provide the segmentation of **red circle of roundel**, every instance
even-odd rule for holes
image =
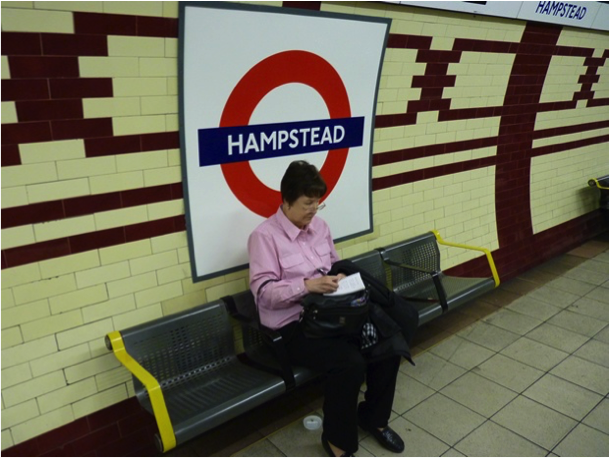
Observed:
[[[325,60],[312,52],[291,50],[279,53],[262,60],[248,71],[237,84],[228,98],[221,117],[220,127],[230,127],[248,125],[252,114],[259,103],[270,91],[285,84],[300,83],[311,87],[319,93],[328,108],[330,119],[351,117],[350,106],[346,89],[337,71]],[[254,173],[248,161],[221,165],[222,172],[229,187],[242,204],[258,215],[268,217],[275,213],[282,200],[280,192],[272,189],[262,183]],[[327,195],[332,192],[339,179],[345,164],[349,148],[329,150],[328,155],[320,171],[328,187]]]

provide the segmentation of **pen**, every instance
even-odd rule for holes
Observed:
[[[323,276],[327,275],[327,272],[322,268],[317,268],[316,270]]]

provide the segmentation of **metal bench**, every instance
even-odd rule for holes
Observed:
[[[588,180],[588,186],[596,188],[600,190],[600,196],[599,207],[605,210],[609,210],[609,175],[604,176],[596,178],[592,178]]]
[[[390,274],[388,280],[388,285],[394,292],[407,299],[416,307],[419,313],[419,326],[478,297],[499,285],[499,278],[490,251],[486,249],[467,245],[445,242],[437,231],[432,231],[413,238],[393,244],[379,250],[382,259],[390,267]],[[485,253],[493,276],[489,278],[468,278],[448,276],[441,271],[440,254],[438,244],[479,251]]]
[[[304,367],[291,365],[281,334],[260,324],[254,297],[250,290],[222,298],[226,305],[229,312],[241,325],[245,353],[248,359],[253,365],[275,373],[283,379],[287,390],[291,390],[321,375],[313,370]]]
[[[254,297],[252,292],[248,290],[231,296],[227,296],[222,298],[230,313],[241,325],[245,353],[251,363],[262,368],[275,372],[283,378],[288,391],[320,376],[320,373],[304,367],[291,365],[280,333],[265,327],[260,324]],[[381,282],[386,283],[386,269],[378,251],[374,250],[351,258],[351,261],[359,267],[367,271]]]
[[[286,385],[281,377],[252,367],[240,361],[235,352],[234,339],[231,322],[225,306],[220,300],[176,314],[165,317],[121,331],[114,331],[106,336],[106,345],[132,374],[136,394],[141,405],[155,416],[159,431],[156,439],[159,450],[165,452],[184,442],[286,392]]]

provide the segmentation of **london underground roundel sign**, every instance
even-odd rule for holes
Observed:
[[[256,226],[277,211],[281,202],[280,182],[288,162],[280,159],[308,160],[318,165],[329,189],[324,197],[327,207],[323,216],[337,241],[372,232],[371,162],[376,94],[391,19],[271,7],[244,3],[214,2],[180,2],[180,124],[183,179],[191,265],[195,282],[247,267],[247,239]]]

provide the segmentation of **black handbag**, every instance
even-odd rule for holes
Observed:
[[[317,338],[347,336],[360,336],[364,324],[369,320],[369,292],[365,290],[345,295],[335,296],[329,296],[313,293],[306,296],[302,302],[303,309],[301,313],[301,321],[305,335],[311,338]]]

